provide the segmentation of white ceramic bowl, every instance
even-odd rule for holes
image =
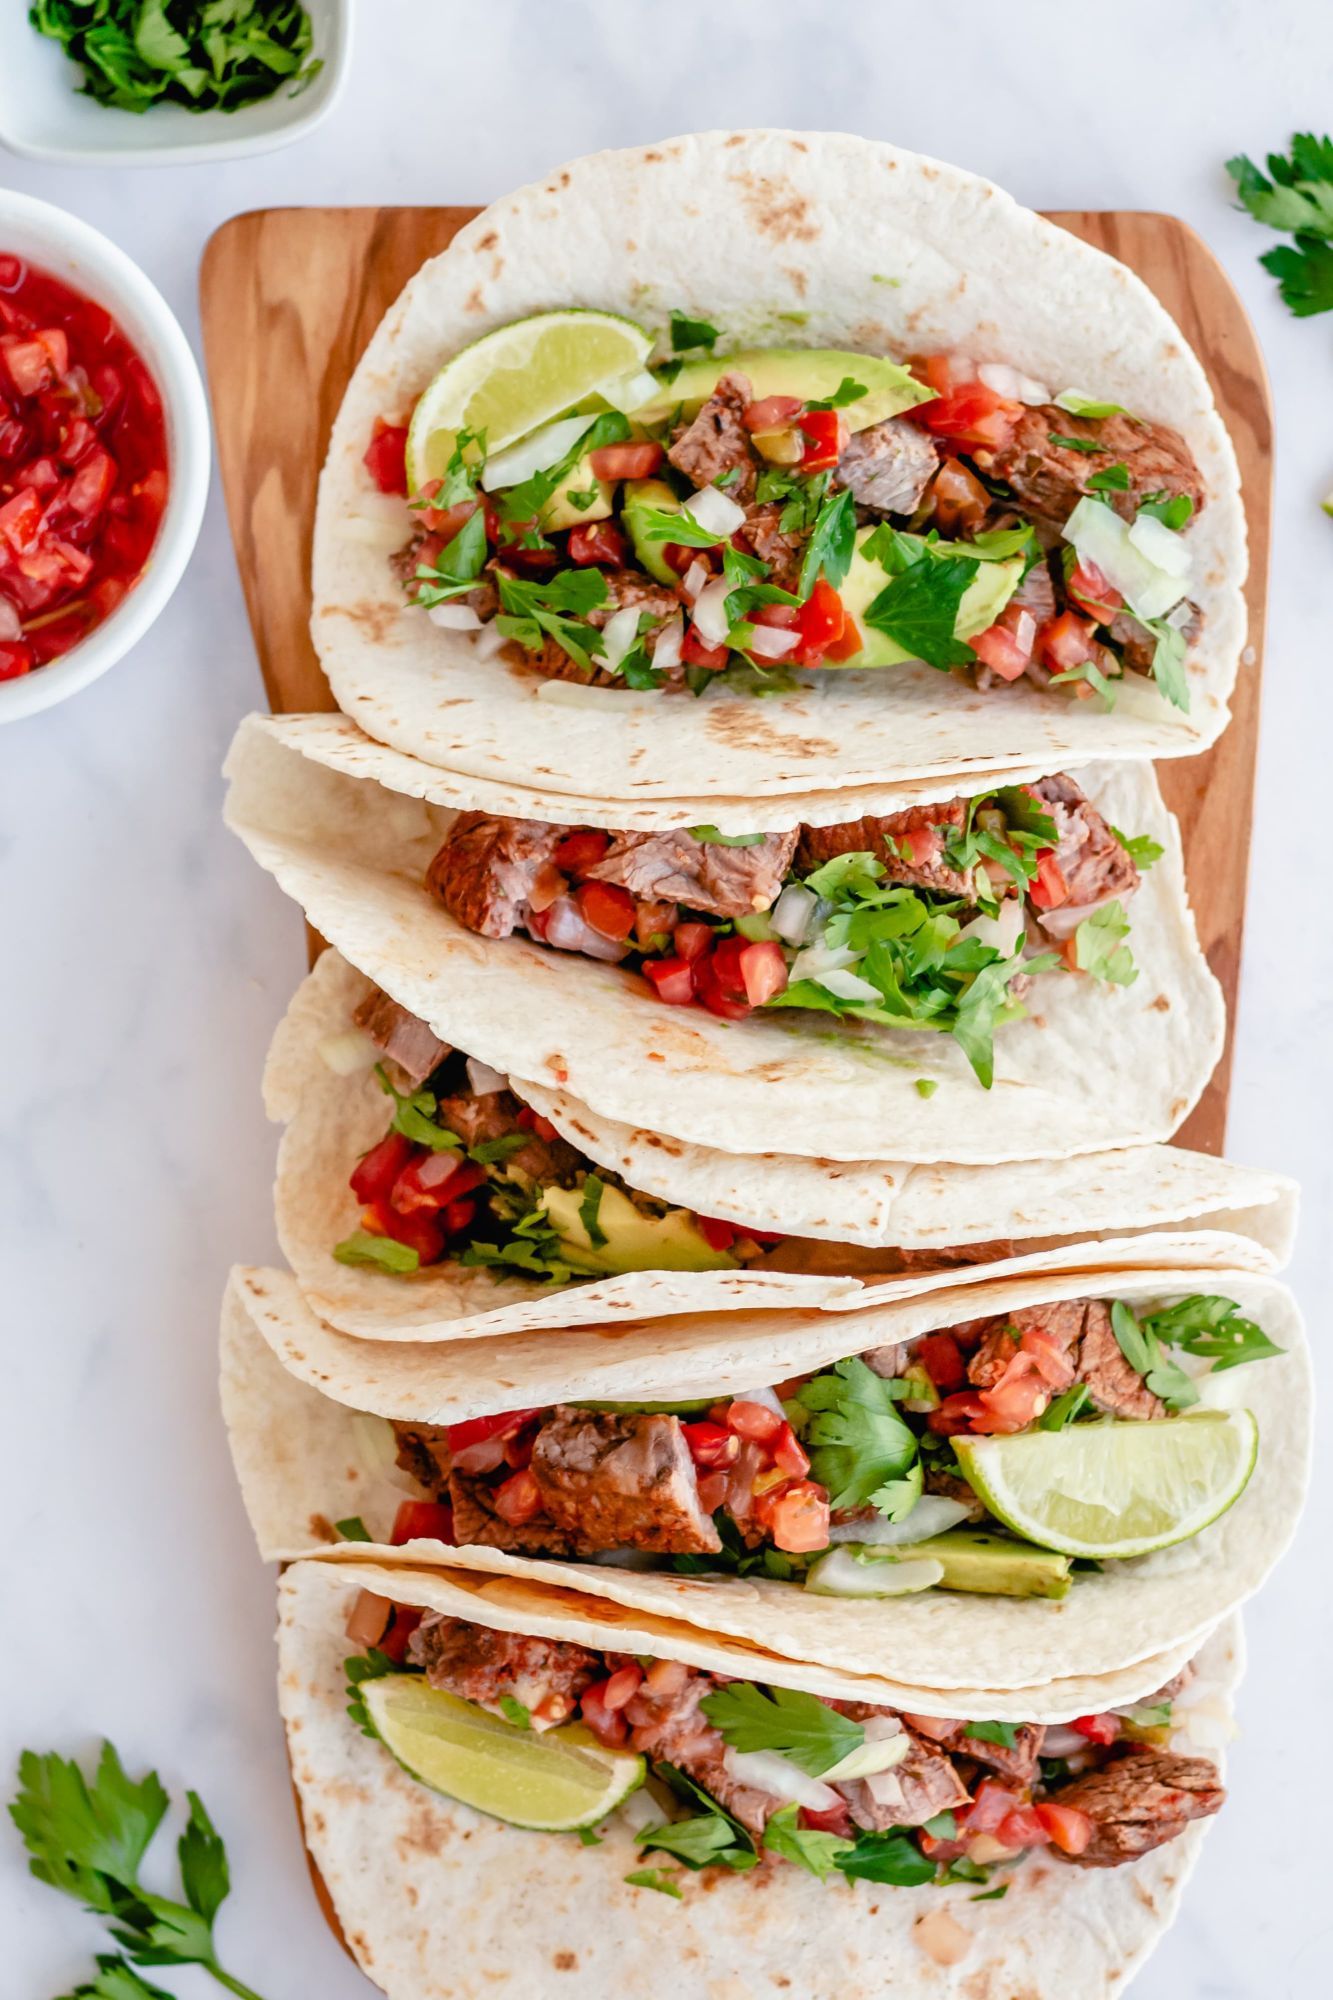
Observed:
[[[207,405],[197,365],[180,326],[157,289],[125,253],[97,230],[56,206],[0,188],[0,253],[10,253],[49,271],[104,306],[113,315],[142,356],[162,393],[167,433],[169,493],[158,536],[140,579],[112,614],[64,656],[17,679],[0,681],[0,724],[53,706],[102,675],[133,647],[159,615],[179,583],[197,539],[208,490],[211,438]]]
[[[312,130],[333,108],[347,77],[351,42],[352,0],[304,0],[314,28],[314,50],[325,65],[316,80],[296,98],[281,89],[268,99],[234,112],[192,112],[183,106],[159,105],[142,115],[114,110],[78,93],[81,72],[66,59],[60,45],[39,35],[27,22],[26,0],[10,0],[11,17],[0,32],[4,45],[0,63],[0,141],[17,153],[44,161],[116,165],[150,165],[236,158],[280,147]]]

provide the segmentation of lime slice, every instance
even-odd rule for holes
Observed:
[[[492,454],[578,404],[602,387],[641,369],[653,343],[650,335],[629,319],[595,310],[568,309],[528,317],[500,327],[464,348],[446,363],[419,398],[410,423],[407,445],[407,467],[410,491],[445,473],[458,431],[485,432],[487,452]]]
[[[410,1774],[431,1788],[498,1819],[532,1830],[565,1831],[598,1824],[644,1781],[644,1758],[604,1747],[581,1723],[542,1732],[520,1728],[413,1675],[392,1675],[364,1683],[360,1693],[381,1740]]]
[[[1012,1530],[1046,1547],[1074,1556],[1102,1559],[1127,1558],[1170,1546],[1194,1536],[1232,1507],[1251,1477],[1258,1454],[1258,1426],[1251,1412],[1239,1410],[1144,1422],[1113,1422],[1007,1436],[954,1438],[954,1447],[967,1480],[993,1514]]]

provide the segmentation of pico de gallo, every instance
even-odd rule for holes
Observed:
[[[726,1019],[742,1019],[759,1008],[804,1008],[893,1028],[947,1032],[960,1045],[983,1087],[993,1083],[993,1033],[1024,1014],[1023,998],[1034,976],[1058,970],[1124,986],[1136,978],[1125,905],[1161,846],[1112,828],[1073,780],[1060,774],[1031,784],[826,827],[803,826],[784,833],[727,835],[708,825],[661,833],[617,832],[469,812],[458,815],[428,869],[427,888],[460,924],[498,939],[519,930],[549,946],[635,967],[666,1005],[697,1004]]]
[[[557,1286],[634,1270],[732,1270],[761,1261],[784,1237],[671,1207],[630,1187],[623,1178],[596,1165],[510,1090],[503,1076],[439,1040],[428,1026],[374,987],[352,1012],[348,1036],[337,1038],[336,1060],[347,1067],[375,1062],[378,1081],[391,1102],[386,1133],[351,1168],[348,1184],[360,1208],[359,1228],[332,1248],[336,1260],[404,1276],[446,1264]]]
[[[877,668],[918,661],[996,692],[1017,681],[1110,706],[1125,674],[1151,676],[1167,701],[1188,709],[1187,653],[1203,622],[1189,594],[1194,554],[1188,530],[1206,503],[1203,482],[1186,440],[1174,430],[1086,392],[1043,384],[1009,366],[941,352],[901,361],[851,350],[753,349],[719,353],[717,328],[673,314],[671,357],[490,454],[484,433],[449,432],[447,470],[409,492],[410,412],[377,420],[364,463],[378,490],[403,497],[410,537],[390,560],[409,599],[442,628],[485,636],[489,650],[511,649],[543,676],[623,689],[779,691],[797,686],[791,670]]]
[[[160,393],[145,363],[110,312],[52,275],[13,255],[0,253],[0,680],[20,677],[65,654],[111,614],[139,579],[157,537],[169,490],[166,426]]]
[[[1129,1862],[1177,1837],[1191,1821],[1217,1813],[1226,1797],[1214,1762],[1190,1752],[1197,1742],[1191,1711],[1192,1666],[1139,1703],[1057,1725],[933,1716],[718,1675],[678,1661],[498,1629],[362,1591],[354,1599],[345,1632],[359,1652],[347,1662],[349,1715],[366,1733],[393,1745],[394,1695],[408,1692],[420,1727],[423,1686],[499,1721],[500,1729],[543,1734],[577,1722],[625,1759],[618,1804],[645,1784],[658,1813],[636,1815],[634,1841],[644,1855],[676,1865],[627,1875],[634,1885],[680,1894],[681,1869],[745,1872],[766,1855],[816,1874],[907,1888],[963,1882],[975,1886],[1042,1849],[1052,1861],[1099,1869]],[[493,1721],[476,1741],[505,1755]]]
[[[421,1490],[398,1511],[394,1534],[562,1560],[617,1560],[689,1574],[758,1573],[823,1595],[856,1598],[900,1596],[930,1589],[1061,1599],[1075,1586],[1078,1559],[1015,1534],[971,1478],[973,1443],[1040,1429],[1070,1438],[1074,1449],[1111,1442],[1116,1425],[1150,1429],[1168,1458],[1177,1447],[1179,1422],[1200,1400],[1200,1379],[1214,1366],[1228,1368],[1275,1356],[1281,1350],[1227,1298],[1192,1294],[1143,1314],[1119,1299],[1067,1299],[940,1328],[907,1342],[872,1349],[809,1374],[719,1398],[645,1406],[571,1404],[510,1410],[445,1426],[394,1420],[396,1462]]]

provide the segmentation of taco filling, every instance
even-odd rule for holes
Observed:
[[[1057,775],[1024,785],[835,825],[764,834],[727,835],[708,825],[664,832],[619,832],[462,812],[428,868],[427,887],[457,922],[497,940],[521,930],[545,945],[636,968],[666,1004],[698,1004],[729,1020],[763,1007],[811,1009],[892,1028],[945,1031],[959,1043],[983,1086],[993,1081],[993,1031],[1024,1014],[1023,998],[1036,975],[1061,970],[1124,986],[1136,978],[1125,905],[1161,847],[1113,829],[1070,777]]]
[[[1187,529],[1206,502],[1201,474],[1179,432],[1076,389],[1052,390],[1009,366],[941,353],[899,362],[850,350],[756,348],[718,355],[715,327],[672,315],[673,359],[601,387],[572,410],[495,450],[483,430],[431,428],[449,363],[405,424],[378,419],[364,461],[381,492],[402,496],[417,524],[391,562],[409,599],[437,624],[513,650],[543,676],[606,687],[701,692],[715,684],[761,694],[796,686],[792,669],[873,668],[917,660],[993,691],[1019,681],[1110,704],[1124,675],[1152,676],[1167,701],[1189,708],[1184,657],[1203,620],[1189,596],[1193,554]],[[487,404],[484,369],[469,408]]]
[[[393,1421],[398,1463],[428,1497],[401,1505],[392,1538],[490,1546],[519,1555],[602,1561],[695,1574],[760,1574],[828,1596],[875,1599],[938,1588],[1005,1596],[1063,1598],[1075,1584],[1080,1553],[1100,1561],[1189,1538],[1238,1498],[1253,1467],[1258,1435],[1248,1411],[1199,1411],[1201,1374],[1273,1356],[1281,1351],[1227,1299],[1197,1294],[1139,1316],[1124,1300],[1070,1299],[937,1330],[897,1346],[874,1348],[821,1371],[711,1402],[525,1408],[445,1426]],[[1191,1454],[1211,1449],[1235,1425],[1247,1457],[1209,1507],[1198,1500],[1207,1473]],[[1073,1512],[1026,1491],[1011,1448],[1014,1440],[1040,1441],[1039,1482],[1070,1494]],[[1158,1496],[1168,1517],[1184,1487],[1186,1510],[1165,1521],[1134,1510]],[[1117,1480],[1134,1488],[1115,1527]],[[1194,1360],[1192,1373],[1169,1349]]]
[[[448,1729],[470,1742],[469,1802],[488,1808],[483,1762],[523,1750],[513,1737],[564,1730],[549,1746],[586,1744],[585,1730],[623,1765],[618,1810],[647,1783],[632,1809],[636,1843],[644,1855],[697,1869],[747,1871],[768,1855],[825,1878],[836,1874],[899,1887],[986,1881],[1037,1850],[1084,1868],[1114,1867],[1148,1853],[1219,1810],[1226,1795],[1214,1763],[1171,1746],[1189,1743],[1191,1668],[1134,1707],[1081,1717],[1070,1726],[942,1718],[719,1676],[680,1662],[593,1649],[586,1645],[497,1629],[361,1592],[346,1631],[365,1651],[347,1662],[352,1717],[412,1766],[395,1727],[395,1713],[411,1713],[414,1744],[429,1725],[433,1690]],[[630,1882],[671,1892],[674,1872],[629,1875]]]

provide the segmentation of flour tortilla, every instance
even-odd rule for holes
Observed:
[[[351,1342],[313,1323],[291,1281],[263,1271],[234,1273],[233,1298],[286,1369],[306,1385],[366,1413],[448,1424],[482,1412],[571,1401],[637,1403],[737,1394],[959,1321],[1070,1297],[1101,1296],[1148,1304],[1202,1290],[1232,1298],[1285,1350],[1280,1357],[1202,1378],[1203,1408],[1248,1407],[1257,1417],[1261,1440],[1258,1466],[1244,1494],[1219,1521],[1180,1547],[1080,1576],[1064,1601],[991,1598],[938,1591],[880,1601],[827,1599],[766,1578],[716,1579],[519,1557],[488,1549],[469,1550],[468,1563],[502,1574],[565,1585],[638,1611],[681,1619],[804,1661],[941,1689],[972,1681],[982,1660],[988,1687],[1028,1687],[1053,1676],[1100,1676],[1129,1667],[1207,1630],[1259,1587],[1292,1538],[1308,1478],[1311,1402],[1309,1359],[1300,1315],[1291,1294],[1272,1279],[1238,1271],[1118,1268],[1045,1270],[1036,1259],[999,1277],[921,1286],[858,1314],[725,1314],[711,1324],[655,1322],[599,1339],[595,1329],[533,1344],[494,1343],[494,1358],[476,1342],[451,1350],[443,1366],[437,1349]],[[363,1421],[346,1479],[376,1507],[374,1533],[392,1511],[371,1481],[387,1472],[388,1450]],[[329,1509],[305,1489],[300,1500],[280,1498],[281,1472],[272,1472],[277,1497],[261,1503],[309,1541],[307,1508]],[[417,1542],[400,1559],[437,1559],[439,1544]],[[263,1492],[265,1451],[251,1469]]]
[[[1294,1222],[1295,1190],[1281,1179],[1173,1148],[1150,1147],[1068,1163],[1031,1161],[1001,1168],[905,1167],[889,1162],[830,1163],[769,1156],[746,1160],[630,1129],[600,1118],[564,1095],[511,1079],[512,1087],[595,1163],[676,1207],[777,1231],[789,1238],[759,1266],[732,1272],[642,1272],[557,1287],[448,1262],[406,1276],[336,1262],[332,1248],[358,1228],[359,1206],[347,1183],[351,1165],[384,1135],[389,1105],[372,1069],[338,1077],[322,1058],[321,1046],[348,1029],[353,1009],[374,988],[334,950],[327,950],[297,992],[272,1043],[265,1071],[265,1100],[271,1116],[285,1123],[274,1189],[280,1245],[313,1311],[336,1329],[371,1340],[459,1340],[644,1317],[784,1306],[848,1306],[865,1302],[864,1279],[894,1267],[898,1250],[933,1251],[1020,1235],[1052,1242],[1068,1227],[1083,1241],[1119,1225],[1146,1229],[1207,1218],[1219,1263],[1249,1258],[1268,1268],[1284,1253]]]
[[[957,168],[853,135],[755,131],[695,135],[578,160],[486,209],[410,282],[367,347],[336,421],[321,483],[315,533],[313,637],[340,707],[375,738],[447,769],[489,778],[499,769],[536,789],[606,798],[752,797],[1018,765],[1035,756],[1048,770],[1098,757],[1192,755],[1220,734],[1245,639],[1246,534],[1235,457],[1201,365],[1164,309],[1126,267],[1018,206],[998,188]],[[368,542],[365,516],[384,510],[361,459],[377,417],[402,420],[445,359],[495,326],[568,304],[621,311],[659,335],[676,307],[721,327],[723,345],[832,345],[895,355],[942,350],[1018,367],[1057,393],[1074,386],[1183,433],[1202,472],[1208,504],[1189,532],[1204,626],[1187,663],[1192,709],[1182,716],[1140,675],[1120,682],[1114,712],[1020,684],[984,694],[925,665],[816,675],[802,691],[758,700],[709,692],[700,699],[547,683],[525,666],[476,657],[472,636],[439,630],[406,601],[386,557],[408,529]]]
[[[1209,1823],[1195,1821],[1180,1838],[1125,1867],[1087,1872],[1037,1856],[1008,1871],[1005,1899],[977,1904],[970,1886],[905,1890],[816,1879],[791,1865],[716,1881],[681,1874],[682,1901],[668,1906],[623,1879],[643,1863],[622,1814],[607,1823],[601,1845],[584,1847],[571,1838],[515,1831],[423,1787],[346,1716],[344,1627],[358,1586],[368,1582],[403,1601],[500,1627],[551,1636],[576,1633],[596,1645],[624,1647],[624,1635],[533,1596],[502,1606],[478,1600],[465,1572],[355,1570],[326,1562],[291,1567],[279,1586],[279,1695],[307,1841],[357,1962],[392,2000],[515,2000],[562,1991],[569,1973],[587,1993],[659,1992],[665,1969],[678,2000],[739,2000],[782,1987],[818,2000],[885,2000],[910,1993],[934,2000],[1103,2000],[1120,1992],[1169,1924]],[[1244,1660],[1239,1621],[1229,1621],[1198,1654],[1200,1697],[1229,1714]],[[923,1952],[915,1927],[932,1911],[946,1910],[964,1933],[966,1956],[942,1967]],[[780,1666],[731,1667],[804,1686]],[[686,1658],[663,1632],[662,1656]]]
[[[635,974],[520,938],[486,940],[458,926],[425,890],[423,875],[451,820],[447,809],[345,774],[322,743],[317,759],[293,751],[291,721],[282,732],[255,716],[242,725],[228,758],[228,821],[254,855],[345,957],[446,1039],[504,1073],[568,1091],[595,1113],[724,1152],[793,1154],[809,1158],[981,1164],[1088,1153],[1168,1139],[1196,1101],[1223,1047],[1225,1005],[1200,950],[1185,892],[1179,832],[1146,765],[1103,765],[1075,775],[1115,826],[1156,837],[1165,850],[1131,902],[1132,940],[1140,977],[1125,989],[1053,973],[1034,988],[1031,1017],[996,1033],[994,1089],[983,1091],[951,1036],[840,1024],[832,1017],[779,1011],[728,1023],[700,1008],[664,1007]],[[459,780],[455,805],[469,806],[467,780]],[[915,1086],[927,1078],[937,1086],[928,1099]]]

